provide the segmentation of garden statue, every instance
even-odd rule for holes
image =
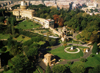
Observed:
[[[73,46],[71,46],[71,50],[73,50]]]

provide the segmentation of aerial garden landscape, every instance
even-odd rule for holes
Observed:
[[[58,37],[58,35],[53,34],[53,32],[48,29],[43,28],[39,23],[35,23],[34,21],[27,18],[25,19],[21,19],[20,17],[20,20],[16,19],[16,17],[11,14],[12,15],[8,16],[6,15],[5,11],[7,10],[0,10],[0,34],[0,50],[1,66],[0,73],[100,73],[100,49],[99,45],[100,41],[100,35],[98,32],[100,28],[97,26],[100,26],[100,21],[98,21],[100,18],[100,17],[95,15],[93,16],[88,15],[83,12],[84,11],[78,10],[75,11],[71,10],[64,10],[62,9],[58,11],[57,9],[53,8],[47,7],[40,5],[36,6],[34,5],[29,8],[36,8],[36,16],[44,18],[49,18],[56,19],[56,17],[58,17],[62,19],[63,18],[62,24],[55,20],[56,21],[55,25],[59,25],[54,29],[61,28],[64,26],[66,26],[71,29],[69,30],[75,31],[75,33],[73,32],[70,34],[72,38],[63,42],[62,42],[60,38],[56,38],[56,39],[48,37],[50,36],[54,36]],[[46,53],[50,53],[57,57],[57,61],[54,65],[45,67],[44,65],[41,66],[39,62],[39,60],[43,59]],[[6,24],[2,21],[7,20],[7,25],[3,25]],[[73,35],[77,33],[77,34],[74,38]],[[70,52],[72,53],[67,53],[66,51]],[[2,12],[4,12],[4,15],[3,14],[2,16]],[[3,16],[7,16],[6,18]],[[73,53],[73,52],[77,52],[77,53]],[[81,20],[78,19],[82,18],[81,19]],[[76,51],[78,51],[79,48],[79,52]],[[85,50],[88,49],[88,51]],[[41,13],[42,11],[42,15]]]

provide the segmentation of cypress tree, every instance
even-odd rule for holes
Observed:
[[[98,53],[98,49],[96,41],[93,46],[92,53],[96,54],[97,51]]]

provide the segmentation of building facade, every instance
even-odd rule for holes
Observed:
[[[30,19],[32,19],[33,15],[34,17],[35,11],[33,10],[27,9],[26,2],[25,1],[21,1],[21,4],[19,9],[14,9],[13,11],[13,15],[17,16],[18,17],[26,18],[26,17]]]

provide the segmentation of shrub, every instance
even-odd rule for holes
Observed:
[[[22,38],[25,38],[25,36],[22,36]]]
[[[94,57],[94,54],[91,54],[90,57]]]
[[[73,63],[70,61],[66,62],[70,65]]]
[[[23,26],[26,27],[26,25]]]
[[[86,62],[88,60],[84,58],[81,58],[80,61],[82,62]]]
[[[54,39],[52,39],[48,41],[50,46],[52,46],[56,44],[56,40]]]
[[[19,35],[17,32],[15,35],[15,37],[16,39]]]

